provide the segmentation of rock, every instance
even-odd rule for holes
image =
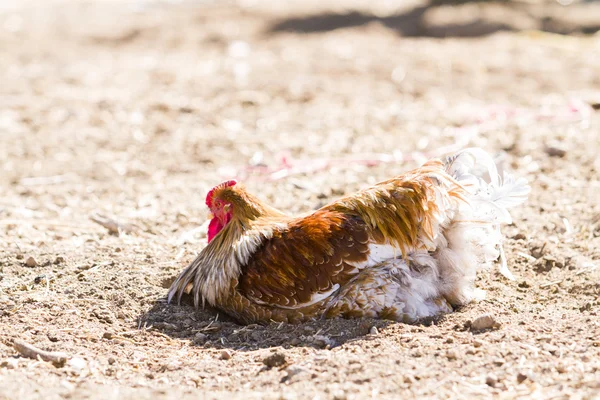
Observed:
[[[208,337],[207,335],[201,332],[198,332],[194,337],[193,342],[196,344],[203,344],[207,341]]]
[[[516,379],[519,384],[524,382],[524,381],[528,379],[528,376],[525,374],[520,372],[519,374],[518,372]]]
[[[61,256],[60,256],[56,257],[56,258],[54,262],[55,265],[61,264],[65,262],[65,258]]]
[[[38,266],[38,264],[36,260],[32,257],[31,256],[26,259],[25,264],[28,267],[32,268]]]
[[[316,331],[315,328],[314,328],[310,326],[304,326],[303,329],[304,332],[309,333],[314,333]]]
[[[224,360],[228,360],[231,359],[232,355],[230,351],[228,350],[222,350],[220,354],[220,359]]]
[[[308,370],[302,367],[295,365],[290,365],[292,366],[288,366],[285,370],[287,375],[283,377],[282,382],[285,382],[290,383],[297,379],[298,376],[308,373]]]
[[[322,335],[314,335],[312,339],[312,343],[317,347],[322,348],[330,348],[335,346],[335,342],[330,338],[326,336]]]
[[[517,240],[526,240],[527,238],[527,236],[523,233],[518,233],[512,237],[514,238],[512,239]]]
[[[591,361],[590,357],[586,355],[583,355],[581,358],[581,360],[585,363],[587,363]]]
[[[158,322],[156,322],[153,324],[154,328],[161,330],[170,331],[176,331],[179,329],[177,325],[171,323],[160,321]]]
[[[379,333],[378,328],[376,326],[372,326],[374,327],[371,327],[369,333],[372,335],[378,335]]]
[[[67,363],[73,370],[76,374],[81,374],[81,373],[87,366],[87,362],[82,358],[76,357],[72,357],[74,358],[69,359]]]
[[[13,358],[10,358],[0,361],[0,368],[12,369],[16,369],[18,366],[18,360]]]
[[[545,148],[545,152],[551,157],[557,157],[561,158],[564,157],[567,153],[567,151],[563,148],[556,145],[554,146],[548,146]]]
[[[476,318],[471,324],[471,330],[476,331],[494,328],[501,326],[494,318],[494,317],[489,314],[485,314]]]
[[[489,387],[494,387],[497,385],[498,381],[497,377],[495,375],[491,374],[487,376],[485,381],[486,385],[491,386]]]
[[[285,354],[281,352],[276,352],[268,356],[263,359],[263,364],[264,364],[269,368],[278,367],[286,364],[287,362]]]
[[[446,358],[447,356],[448,360],[455,360],[458,358],[458,354],[457,354],[456,350],[452,349],[448,349],[446,353]]]
[[[109,357],[108,360],[109,365],[112,365],[116,363],[116,359],[113,357]]]
[[[114,335],[112,332],[111,332],[105,331],[107,332],[104,332],[102,337],[105,339],[109,339],[107,340],[113,339]]]

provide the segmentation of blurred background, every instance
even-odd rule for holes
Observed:
[[[216,183],[235,176],[280,208],[293,213],[318,207],[329,199],[392,176],[432,158],[468,146],[480,146],[497,154],[501,163],[543,186],[532,195],[546,203],[548,190],[567,177],[592,181],[598,170],[598,132],[594,125],[600,101],[600,2],[535,0],[519,1],[293,1],[30,0],[0,2],[0,184],[7,239],[30,228],[11,224],[16,219],[87,221],[91,212],[111,213],[166,234],[205,222],[204,193]]]
[[[274,173],[300,157],[308,161],[294,164],[293,174],[308,169],[311,173],[332,158],[342,158],[344,162],[329,166],[344,170],[426,157],[457,143],[527,151],[530,135],[543,136],[545,142],[560,141],[564,128],[552,129],[547,125],[578,119],[582,104],[595,104],[600,84],[599,57],[600,2],[512,1],[255,1],[63,0],[31,1],[0,1],[0,131],[1,180],[6,184],[41,175],[94,186],[93,191],[114,189],[114,185],[161,184],[161,190],[181,190],[184,185],[201,192],[208,184],[225,177]],[[526,125],[542,117],[550,120],[536,126],[537,134],[519,131]],[[345,184],[357,182],[356,176],[341,177]],[[347,156],[360,162],[346,165]]]

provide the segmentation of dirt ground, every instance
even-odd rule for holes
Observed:
[[[453,398],[600,398],[600,110],[600,21],[600,3],[574,3],[567,7],[551,2],[432,4],[384,1],[125,1],[40,1],[0,2],[0,399],[117,398],[310,398],[314,399]],[[175,276],[206,245],[204,193],[221,180],[238,176],[252,192],[291,214],[314,209],[327,201],[416,166],[426,158],[467,146],[480,146],[498,155],[499,162],[533,184],[529,202],[514,212],[514,224],[504,228],[509,265],[517,280],[509,281],[494,270],[481,274],[477,285],[488,290],[488,298],[436,321],[415,325],[369,320],[330,320],[297,325],[241,326],[214,312],[165,303],[166,290]],[[15,339],[69,355],[64,366],[19,356],[12,346]],[[125,230],[115,235],[89,218],[99,214],[118,221]],[[476,332],[470,322],[489,313],[499,326]]]

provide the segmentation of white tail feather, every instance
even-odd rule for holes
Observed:
[[[497,167],[492,158],[482,149],[470,148],[446,159],[446,171],[456,179],[469,193],[467,197],[469,204],[460,208],[452,222],[461,222],[461,237],[471,239],[472,245],[462,251],[472,251],[478,260],[476,268],[490,265],[491,261],[500,259],[499,272],[508,279],[515,280],[508,268],[502,244],[502,237],[500,233],[500,225],[513,222],[508,209],[525,202],[531,189],[524,178],[515,179],[505,172],[501,178]],[[471,235],[469,230],[482,230],[488,234]],[[473,225],[470,229],[464,225]]]

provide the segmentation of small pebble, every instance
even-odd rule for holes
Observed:
[[[82,372],[85,367],[86,369],[87,363],[83,358],[76,357],[72,357],[67,363],[73,370],[74,372],[78,373],[78,374]]]
[[[418,349],[414,351],[411,354],[412,357],[414,357],[418,358],[423,356],[423,353],[419,350]]]
[[[379,333],[378,328],[376,326],[372,326],[374,327],[371,327],[369,333],[372,335],[378,335]]]
[[[454,349],[451,349],[446,352],[446,357],[450,360],[456,360],[458,358],[458,354],[457,353]]]
[[[193,342],[196,344],[203,344],[207,341],[208,337],[207,335],[201,332],[198,332],[194,337]]]
[[[476,318],[471,324],[471,330],[477,331],[479,330],[483,330],[493,328],[499,326],[499,324],[492,316],[488,314],[484,314]]]
[[[220,355],[220,359],[225,360],[227,360],[231,359],[232,355],[230,351],[226,350],[222,350]]]
[[[483,346],[483,342],[479,341],[480,340],[476,340],[473,342],[473,346],[476,348],[482,347]]]
[[[330,348],[334,346],[335,342],[330,338],[326,336],[322,335],[315,335],[314,334],[312,343],[317,347],[322,348]]]
[[[54,262],[55,265],[57,265],[65,262],[65,258],[61,256],[57,256]]]
[[[0,362],[0,368],[12,369],[16,369],[18,366],[18,360],[16,359],[8,358],[10,359],[5,359],[1,361]]]
[[[109,357],[108,360],[109,365],[112,365],[116,363],[116,359],[112,357]]]
[[[25,262],[26,266],[32,268],[37,266],[38,264],[36,260],[32,257],[28,257],[26,261]]]
[[[103,333],[103,338],[105,339],[109,339],[109,340],[113,338],[113,336],[114,336],[112,332],[109,332],[107,331]]]
[[[568,152],[566,150],[560,147],[556,146],[547,146],[545,150],[547,154],[551,157],[557,157],[561,158],[565,156]]]
[[[270,368],[277,367],[284,365],[287,362],[285,354],[281,352],[276,352],[268,356],[263,359],[263,364]]]
[[[516,378],[518,383],[520,384],[521,383],[528,379],[528,377],[527,375],[522,373],[518,373]]]
[[[290,365],[292,366],[288,366],[285,370],[287,375],[282,379],[282,381],[290,383],[293,379],[293,378],[297,376],[308,372],[308,370],[302,367],[294,365]]]
[[[485,380],[486,385],[490,386],[491,387],[495,387],[498,381],[497,377],[495,375],[491,374],[486,377],[486,382]]]

